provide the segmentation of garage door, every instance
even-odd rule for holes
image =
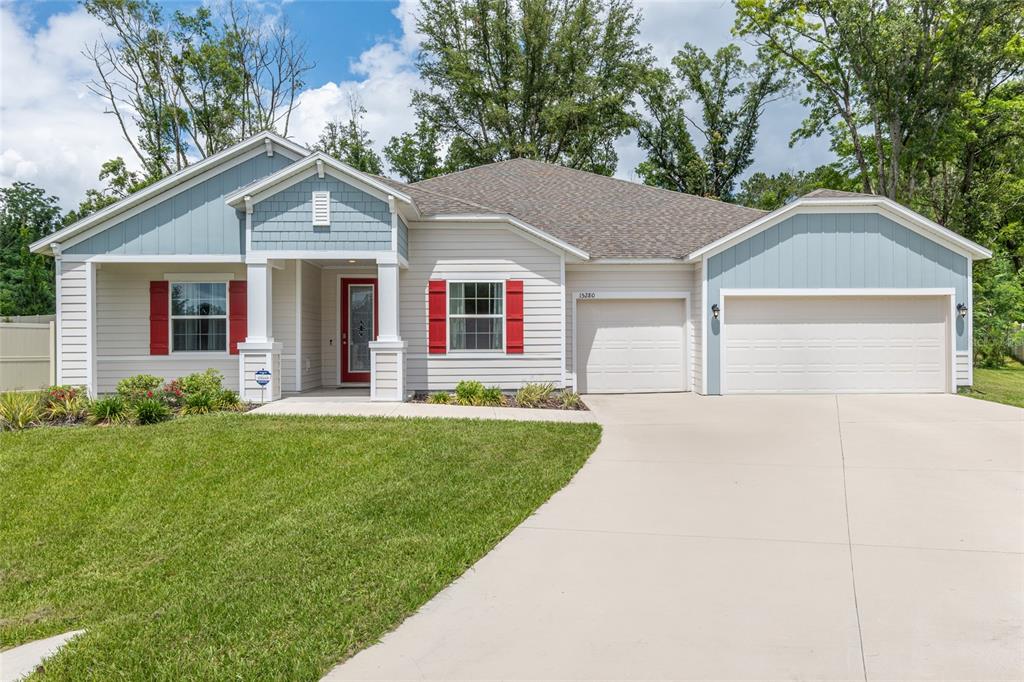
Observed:
[[[599,300],[577,301],[577,370],[580,393],[616,393],[681,391],[686,390],[685,300],[681,299],[643,300]]]
[[[941,392],[946,390],[949,362],[947,316],[948,299],[941,297],[729,297],[724,304],[724,392]]]

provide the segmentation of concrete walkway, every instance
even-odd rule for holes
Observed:
[[[59,651],[66,643],[85,632],[84,630],[76,630],[31,642],[0,652],[0,682],[14,682],[28,676],[47,659]]]
[[[1024,662],[1024,410],[953,396],[832,396],[703,398],[691,395],[589,397],[588,402],[605,427],[603,442],[575,479],[462,577],[374,646],[329,673],[328,680],[639,679],[1023,679]]]
[[[421,403],[399,403],[371,402],[367,400],[354,400],[346,395],[336,398],[320,394],[313,396],[298,395],[263,405],[249,414],[335,416],[369,416],[493,419],[522,421],[597,422],[597,417],[589,411],[575,411],[571,410],[475,407],[452,405],[437,405]]]

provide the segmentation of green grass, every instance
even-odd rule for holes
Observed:
[[[974,381],[973,386],[960,389],[961,394],[976,398],[1024,408],[1024,365],[1014,360],[1008,359],[1004,368],[994,369],[974,368]]]
[[[217,414],[144,427],[51,428],[0,434],[0,649],[79,627],[88,631],[46,663],[46,679],[262,679],[315,680],[340,660],[373,643],[469,567],[573,476],[599,442],[600,427],[593,425],[483,421],[281,417]]]

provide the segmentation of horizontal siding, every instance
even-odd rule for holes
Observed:
[[[282,344],[281,356],[282,378],[281,388],[288,391],[294,390],[296,383],[296,333],[297,329],[296,310],[296,275],[297,261],[293,260],[276,261],[284,266],[280,269],[276,268],[272,269],[271,289],[272,293],[272,335],[275,341]]]
[[[262,200],[253,207],[251,248],[255,250],[392,250],[392,240],[390,211],[386,202],[330,176],[320,179],[314,174]],[[312,191],[330,191],[331,225],[323,227],[312,226]]]
[[[240,254],[244,252],[244,214],[225,204],[226,197],[240,187],[271,174],[292,163],[292,159],[281,152],[269,157],[262,153],[211,176],[194,186],[170,196],[165,200],[68,248],[65,253],[79,254],[167,255],[172,254]]]
[[[566,279],[566,355],[568,372],[575,374],[575,351],[573,344],[575,321],[573,317],[573,302],[576,294],[582,292],[653,292],[686,291],[690,293],[689,305],[690,331],[689,343],[691,349],[698,349],[701,342],[700,311],[698,297],[700,282],[696,280],[694,267],[686,264],[642,265],[624,265],[580,264],[567,266]],[[699,377],[699,371],[691,366],[689,376]],[[700,356],[691,350],[691,358],[696,361]]]
[[[955,358],[955,377],[957,386],[970,386],[973,382],[971,358],[970,353],[966,352],[957,352]]]
[[[59,337],[58,346],[60,354],[58,384],[85,385],[88,381],[88,330],[89,320],[87,308],[87,287],[88,267],[87,263],[62,261],[61,266],[61,273],[58,279],[60,310],[58,333]]]
[[[364,267],[345,269],[329,269],[325,268],[321,271],[321,296],[320,300],[321,330],[321,385],[326,386],[336,386],[340,384],[340,370],[338,366],[339,322],[340,318],[339,277],[360,278],[375,278],[377,274],[376,267]]]
[[[409,236],[410,267],[400,273],[400,332],[407,345],[407,390],[450,390],[462,379],[471,379],[512,390],[528,382],[550,382],[560,386],[562,381],[561,262],[559,256],[510,230],[481,228],[438,228],[411,228]],[[428,333],[427,304],[428,281],[432,279],[455,280],[497,280],[518,279],[524,281],[524,353],[520,355],[474,357],[470,354],[428,355],[427,350]]]
[[[404,220],[399,215],[398,220],[398,253],[403,257],[408,258],[408,227]]]
[[[321,346],[322,342],[321,307],[321,268],[308,263],[301,263],[302,284],[301,297],[301,311],[302,319],[301,330],[302,352],[299,361],[303,391],[322,386],[322,367]]]
[[[245,279],[245,266],[227,264],[203,265],[181,264],[138,265],[120,264],[102,264],[96,273],[96,347],[97,389],[101,394],[115,391],[118,380],[135,374],[146,373],[170,379],[212,368],[222,371],[227,387],[237,390],[239,369],[238,356],[227,354],[174,354],[153,357],[149,353],[149,282],[163,280],[165,273],[230,273],[237,279]]]

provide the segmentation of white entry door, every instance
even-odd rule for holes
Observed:
[[[950,364],[948,298],[939,296],[887,296],[727,297],[724,303],[724,393],[793,392],[945,392]]]
[[[576,337],[578,390],[582,393],[670,392],[687,390],[685,320],[685,299],[595,299],[578,301],[576,307]]]

